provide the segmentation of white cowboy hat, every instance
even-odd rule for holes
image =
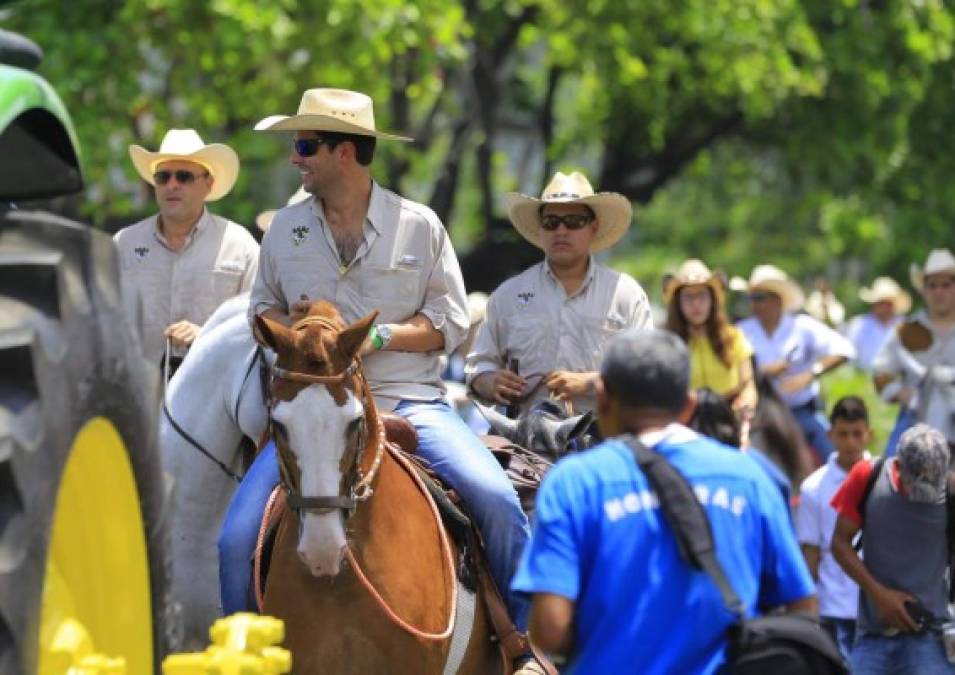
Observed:
[[[586,177],[576,171],[568,175],[558,171],[543,191],[540,199],[517,193],[509,193],[506,198],[508,216],[519,233],[532,244],[540,248],[540,209],[543,204],[553,203],[586,205],[594,211],[599,227],[590,247],[593,253],[610,247],[618,241],[630,226],[632,211],[631,202],[621,194],[610,192],[595,193]]]
[[[899,286],[899,284],[889,277],[881,276],[875,279],[871,287],[862,287],[859,292],[859,297],[869,305],[883,301],[891,301],[896,314],[904,315],[909,312],[912,302],[911,296]]]
[[[257,228],[264,233],[267,231],[278,209],[270,209],[259,213],[255,220]],[[311,194],[305,191],[303,187],[300,187],[287,201],[286,206],[290,206],[311,197]]]
[[[151,185],[155,185],[153,176],[159,164],[166,161],[179,160],[194,162],[205,167],[214,178],[214,183],[205,201],[209,202],[218,200],[228,194],[236,182],[239,171],[239,159],[235,151],[227,145],[216,143],[206,145],[194,129],[170,129],[165,135],[157,152],[151,152],[138,145],[130,145],[128,151],[135,168],[142,178]]]
[[[784,311],[789,312],[795,312],[802,307],[804,300],[803,292],[800,287],[789,279],[787,274],[774,265],[766,264],[754,267],[748,281],[735,276],[730,283],[730,289],[749,293],[763,291],[775,294],[781,298]]]
[[[669,302],[681,287],[696,285],[707,285],[713,290],[718,303],[722,304],[725,292],[726,282],[724,276],[720,273],[713,273],[700,259],[688,259],[682,263],[675,274],[668,274],[663,276],[663,291],[665,300]]]
[[[948,273],[955,276],[955,256],[947,249],[934,249],[930,253],[924,267],[920,269],[918,265],[914,263],[910,266],[910,276],[912,284],[920,293],[923,292],[925,276],[942,273]]]
[[[367,95],[349,90],[325,88],[315,88],[304,91],[296,116],[272,115],[261,120],[253,127],[257,131],[291,131],[306,130],[323,131],[370,136],[389,140],[412,141],[411,138],[378,131],[375,125],[372,100]]]

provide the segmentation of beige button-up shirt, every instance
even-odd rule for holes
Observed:
[[[453,351],[463,340],[469,327],[464,286],[459,264],[445,228],[431,209],[402,197],[373,183],[361,244],[352,263],[343,267],[319,200],[311,198],[278,211],[262,241],[259,273],[254,283],[250,305],[250,320],[270,307],[287,313],[293,301],[326,299],[336,305],[346,323],[351,323],[378,309],[377,323],[403,323],[420,312],[444,335],[444,354]],[[440,352],[408,352],[385,350],[364,356],[365,373],[379,407],[391,411],[400,400],[432,401],[443,397],[446,391],[441,379]]]
[[[486,317],[479,330],[471,352],[467,358],[466,375],[469,388],[475,377],[481,373],[508,368],[511,360],[517,360],[519,374],[527,378],[529,387],[536,387],[541,376],[554,370],[581,372],[599,371],[607,341],[618,332],[632,328],[651,328],[652,324],[649,302],[643,289],[631,276],[611,270],[591,258],[584,284],[570,297],[544,261],[505,282],[491,295],[487,306]],[[573,400],[575,413],[595,409],[595,395],[591,393]],[[550,395],[545,387],[537,386],[533,393],[521,406],[523,410]]]
[[[177,252],[169,248],[165,238],[158,228],[156,215],[120,230],[114,237],[120,260],[123,301],[127,314],[139,331],[145,356],[150,362],[159,364],[165,349],[164,330],[171,324],[185,320],[201,326],[222,302],[251,288],[258,264],[258,244],[245,228],[224,218],[212,214],[206,209],[182,248]],[[186,350],[175,350],[173,355],[182,356]]]
[[[908,406],[917,413],[918,419],[940,430],[951,443],[955,443],[955,386],[934,382],[931,377],[922,377],[919,367],[926,369],[936,366],[945,366],[955,368],[955,328],[943,334],[939,333],[924,311],[919,311],[909,319],[927,329],[931,336],[931,344],[927,349],[921,344],[905,346],[901,336],[904,332],[903,326],[899,326],[884,343],[873,362],[874,374],[891,374],[899,377],[903,385],[914,387],[917,391]],[[911,359],[917,363],[914,368],[911,363]]]

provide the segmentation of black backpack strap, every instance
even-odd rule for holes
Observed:
[[[857,509],[862,519],[864,529],[866,507],[868,500],[881,473],[882,469],[886,462],[885,456],[879,456],[873,465],[871,473],[867,481],[859,502]],[[859,551],[862,547],[863,533],[860,528],[860,532],[853,544],[854,550]]]
[[[715,545],[709,520],[690,485],[679,471],[663,456],[649,449],[634,435],[621,438],[633,451],[639,469],[643,472],[656,495],[662,512],[675,535],[680,553],[684,560],[696,568],[708,574],[719,590],[726,608],[741,619],[745,617],[745,608],[733,589],[715,555]]]

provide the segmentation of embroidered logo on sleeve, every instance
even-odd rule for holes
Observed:
[[[140,261],[144,260],[148,254],[150,249],[147,247],[137,247],[134,249],[134,253],[137,259]]]
[[[517,294],[519,304],[524,306],[528,305],[535,295],[533,292],[522,292]]]
[[[299,246],[304,242],[310,231],[310,228],[306,225],[300,225],[292,229],[292,241],[295,246]]]

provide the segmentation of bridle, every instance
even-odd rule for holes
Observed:
[[[373,431],[374,437],[374,458],[367,474],[362,469],[362,461],[368,448],[367,445],[356,450],[353,472],[358,478],[348,488],[348,494],[308,496],[302,494],[287,463],[289,450],[285,441],[286,436],[273,419],[271,423],[278,453],[278,457],[288,505],[300,516],[304,512],[321,512],[342,510],[346,518],[354,512],[359,502],[369,499],[375,493],[372,485],[381,464],[386,441],[384,426],[376,416],[376,427]],[[283,380],[307,385],[342,386],[359,381],[363,395],[364,410],[369,410],[371,394],[362,369],[360,358],[356,355],[342,372],[328,375],[317,375],[285,369],[275,365],[272,369],[272,380]],[[330,330],[339,330],[339,326],[326,317],[308,316],[292,325],[292,330],[299,330],[310,325],[319,325]]]

